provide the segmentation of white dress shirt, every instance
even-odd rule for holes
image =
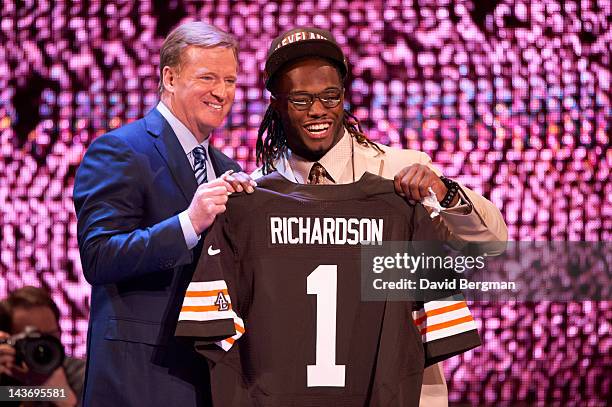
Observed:
[[[351,162],[352,152],[352,137],[346,131],[344,136],[328,151],[318,161],[325,169],[331,180],[327,178],[323,180],[323,184],[344,184],[356,182],[359,178],[355,179]],[[301,157],[287,149],[286,154],[287,159],[295,177],[295,182],[302,184],[308,183],[308,177],[314,162]]]
[[[354,174],[351,159],[353,152],[353,137],[345,130],[344,136],[328,151],[317,162],[321,164],[325,169],[329,178],[324,178],[322,184],[346,184],[358,181],[361,175],[358,177]],[[311,169],[314,162],[307,160],[287,149],[285,156],[294,177],[291,181],[302,184],[308,183],[308,177]],[[449,208],[442,208],[442,211],[459,208],[464,205],[467,212],[468,208],[460,194],[460,198],[454,206]]]
[[[208,150],[209,144],[209,137],[200,144],[189,129],[160,101],[156,107],[160,113],[166,120],[174,132],[188,159],[193,170],[194,162],[193,149],[200,145],[207,151],[207,159],[206,164],[208,181],[216,178]],[[196,246],[200,238],[196,233],[187,213],[187,209],[178,215],[180,223],[185,239],[188,248],[191,249]]]

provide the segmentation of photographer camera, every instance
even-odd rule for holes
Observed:
[[[82,391],[85,361],[64,356],[64,351],[60,341],[61,335],[59,324],[59,308],[44,289],[28,286],[11,292],[3,305],[4,310],[0,309],[0,385],[42,386],[65,389],[66,398],[59,401],[21,403],[21,406],[33,405],[66,406],[77,406]]]
[[[22,361],[32,373],[40,375],[41,379],[46,377],[53,373],[56,369],[62,365],[65,356],[63,347],[60,341],[54,336],[42,333],[32,326],[27,326],[23,332],[14,335],[0,340],[0,344],[7,344],[13,347],[15,351],[15,362],[18,366]]]

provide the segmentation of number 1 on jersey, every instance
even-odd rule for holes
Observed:
[[[337,265],[319,265],[307,278],[307,294],[313,294],[317,296],[316,336],[316,365],[307,365],[307,387],[320,387],[324,386],[335,387],[345,387],[345,365],[336,365],[336,319],[337,297]]]

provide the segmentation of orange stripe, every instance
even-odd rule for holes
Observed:
[[[244,334],[245,331],[244,327],[240,326],[239,324],[235,324],[235,327],[236,331],[242,334]]]
[[[461,324],[467,322],[473,321],[473,317],[470,315],[464,317],[441,323],[425,327],[420,332],[422,335],[426,333],[450,327]]]
[[[230,337],[230,338],[225,339],[225,341],[229,343],[231,345],[233,345],[235,343],[235,339],[234,339]]]
[[[221,291],[224,295],[228,295],[228,293],[227,289],[222,289],[224,290],[219,290],[197,291],[187,291],[185,295],[185,297],[209,297],[214,296],[216,297]]]
[[[425,315],[421,317],[414,321],[416,325],[420,325],[423,321],[429,317],[442,314],[448,312],[454,311],[463,308],[467,308],[467,305],[465,301],[461,301],[461,302],[443,307],[425,312]]]
[[[208,306],[184,306],[181,308],[181,312],[205,312],[216,311],[220,311],[218,306],[216,305],[210,305]],[[231,309],[231,304],[228,304],[229,306],[228,310]]]

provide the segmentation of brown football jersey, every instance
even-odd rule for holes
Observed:
[[[205,237],[201,258],[185,296],[175,335],[193,340],[197,350],[211,360],[211,383],[215,405],[308,406],[418,406],[424,366],[480,345],[480,340],[474,322],[460,294],[434,302],[416,303],[409,301],[361,301],[361,242],[411,241],[413,233],[412,221],[414,209],[395,193],[392,181],[366,173],[357,183],[340,185],[302,185],[289,182],[276,172],[259,180],[254,194],[233,194],[228,201],[226,212],[218,218]]]

